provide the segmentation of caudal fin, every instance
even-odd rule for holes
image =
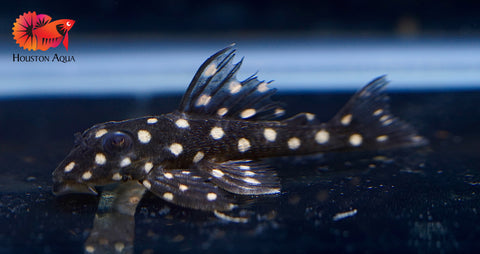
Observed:
[[[36,12],[29,12],[19,16],[19,17],[14,24],[13,28],[12,28],[15,41],[19,46],[29,50],[37,50],[37,38],[34,33],[35,28],[38,20]]]
[[[388,82],[384,75],[375,79],[362,89],[356,93],[328,124],[330,128],[335,129],[339,134],[342,133],[348,136],[349,146],[353,148],[370,149],[385,149],[397,147],[418,146],[426,144],[427,140],[417,134],[415,129],[407,123],[400,120],[391,114],[388,103],[389,97],[384,93],[384,89]]]

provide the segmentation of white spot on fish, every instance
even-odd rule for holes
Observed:
[[[73,161],[71,162],[65,166],[64,171],[66,173],[71,172],[75,166],[75,162]]]
[[[164,172],[164,177],[168,179],[173,179],[173,177],[174,177],[172,173],[166,172],[165,174]]]
[[[147,124],[154,124],[158,122],[158,119],[156,118],[150,118],[148,119],[147,120]]]
[[[181,173],[185,175],[188,175],[192,173],[189,171],[182,171]]]
[[[125,247],[124,243],[120,242],[116,242],[114,245],[115,250],[119,253],[121,253],[124,249]]]
[[[224,136],[224,132],[222,128],[220,127],[213,127],[211,130],[210,135],[211,135],[213,139],[217,140],[222,138]]]
[[[125,167],[130,165],[131,163],[131,159],[128,157],[124,158],[120,163],[120,167]]]
[[[248,108],[250,109],[246,109],[241,112],[240,117],[244,119],[249,118],[255,115],[256,114],[256,110],[252,108]]]
[[[97,131],[96,130],[95,137],[95,138],[99,138],[106,134],[107,133],[109,132],[105,129],[101,129]]]
[[[391,117],[389,115],[385,115],[383,116],[379,119],[379,120],[383,122],[384,121],[385,121]]]
[[[257,90],[262,93],[267,91],[268,90],[270,89],[267,87],[268,83],[264,82],[262,82],[262,83],[258,85]]]
[[[341,120],[341,124],[345,126],[348,126],[351,122],[352,118],[352,114],[348,114],[344,116],[343,116]]]
[[[241,153],[245,152],[249,150],[251,146],[249,140],[245,138],[240,138],[238,141],[238,149]]]
[[[289,149],[294,150],[298,149],[300,147],[301,143],[300,139],[297,138],[297,137],[293,137],[288,140],[288,145]]]
[[[151,184],[148,180],[144,180],[142,183],[147,189],[151,189]]]
[[[117,172],[118,173],[116,173],[112,176],[112,180],[118,181],[123,179],[122,178],[121,174]]]
[[[357,133],[350,135],[349,141],[352,146],[359,146],[361,145],[363,141],[363,137],[359,134],[355,134]]]
[[[216,200],[217,198],[217,194],[215,193],[208,193],[207,196],[206,194],[207,200],[212,201]]]
[[[183,192],[187,190],[188,190],[188,186],[183,184],[179,184],[179,189]]]
[[[144,166],[144,171],[148,174],[151,170],[153,167],[153,163],[149,162],[146,162]]]
[[[250,171],[244,171],[244,175],[247,176],[253,176],[256,174],[254,172]]]
[[[92,175],[91,171],[87,171],[83,173],[82,178],[83,180],[87,180],[91,179]]]
[[[239,92],[241,90],[242,86],[243,85],[239,84],[241,83],[235,80],[232,80],[229,85],[229,90],[231,94],[235,94]]]
[[[386,126],[390,125],[393,121],[393,119],[389,119],[385,121],[384,121],[382,125],[385,126]]]
[[[413,140],[411,141],[417,142],[421,142],[425,139],[421,136],[417,136],[419,135],[415,136],[411,138]]]
[[[373,112],[373,116],[378,116],[382,114],[383,113],[383,109],[378,109]]]
[[[163,197],[165,200],[172,201],[174,197],[173,193],[169,192],[165,192],[163,195]]]
[[[211,98],[211,96],[204,94],[201,96],[200,96],[196,103],[196,106],[205,106],[210,102]]]
[[[95,252],[95,247],[91,245],[89,245],[85,246],[85,248],[86,252],[91,253]]]
[[[249,170],[251,167],[247,165],[241,165],[240,164],[239,169],[244,170]]]
[[[224,176],[224,174],[221,170],[217,169],[213,169],[211,172],[212,176],[217,177],[215,178],[220,178]]]
[[[216,65],[213,63],[212,63],[208,66],[207,67],[203,73],[204,78],[205,77],[209,77],[214,75],[217,71]]]
[[[197,152],[193,159],[194,164],[195,163],[198,163],[200,161],[204,158],[204,153],[200,151],[198,152]]]
[[[187,120],[183,119],[178,119],[175,123],[177,127],[182,128],[188,128],[189,126],[189,124]]]
[[[315,136],[315,139],[318,144],[324,144],[328,142],[330,136],[328,131],[324,130],[321,130],[317,132]]]
[[[315,115],[311,113],[307,113],[305,114],[308,121],[310,121],[314,120],[315,116]]]
[[[224,107],[219,109],[218,108],[217,115],[220,115],[218,116],[223,117],[226,113],[227,115],[228,109]]]
[[[380,136],[379,136],[375,139],[379,142],[383,142],[388,140],[388,136],[386,135],[382,135]]]
[[[282,116],[285,112],[285,110],[281,108],[279,108],[275,109],[275,113],[274,111],[275,116]]]
[[[243,181],[254,185],[258,185],[262,183],[261,182],[254,178],[248,177],[246,177],[242,179]]]
[[[264,136],[266,140],[272,142],[276,140],[277,133],[274,129],[270,128],[265,128],[264,131]]]
[[[171,144],[169,148],[170,152],[176,156],[180,155],[183,151],[183,146],[181,144],[177,143],[172,143],[174,144]]]
[[[107,160],[104,154],[100,153],[97,153],[95,157],[95,163],[98,165],[103,165],[105,164]]]
[[[137,134],[138,135],[138,139],[141,143],[145,144],[149,143],[152,137],[150,133],[146,130],[139,130]]]

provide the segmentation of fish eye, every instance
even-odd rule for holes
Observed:
[[[71,22],[69,21],[67,21],[66,24],[67,26],[71,26]]]
[[[121,132],[117,132],[109,133],[104,136],[103,141],[103,147],[106,152],[114,153],[119,152],[124,152],[128,151],[131,147],[133,142],[132,143],[132,139],[128,134]]]

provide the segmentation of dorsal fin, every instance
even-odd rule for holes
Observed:
[[[44,26],[50,22],[51,22],[52,18],[49,16],[45,14],[38,14],[37,16],[37,20],[35,25],[35,29],[39,28],[40,27]]]
[[[274,102],[269,98],[277,91],[266,86],[271,82],[259,81],[255,75],[254,75],[242,81],[237,80],[236,74],[242,63],[243,59],[237,63],[232,63],[236,50],[233,44],[213,55],[203,63],[195,75],[182,99],[179,109],[180,112],[189,114],[194,117],[196,115],[222,118],[252,120],[260,120],[271,119],[283,115],[284,110],[280,106],[278,102]]]

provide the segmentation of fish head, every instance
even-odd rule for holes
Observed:
[[[75,20],[67,19],[61,19],[53,22],[51,23],[55,24],[56,27],[60,34],[64,35],[71,30],[71,29],[75,23]]]
[[[59,195],[73,193],[80,193],[97,194],[95,187],[116,182],[139,179],[146,174],[143,169],[145,166],[145,158],[141,158],[139,151],[148,150],[145,146],[144,142],[151,139],[150,133],[145,130],[148,127],[146,121],[138,119],[120,122],[111,122],[95,125],[81,134],[76,134],[75,143],[74,147],[67,156],[58,166],[52,174],[54,184],[53,189],[54,195]]]
[[[67,32],[72,28],[75,23],[75,20],[67,19],[66,18],[63,22],[64,24],[64,28]]]

